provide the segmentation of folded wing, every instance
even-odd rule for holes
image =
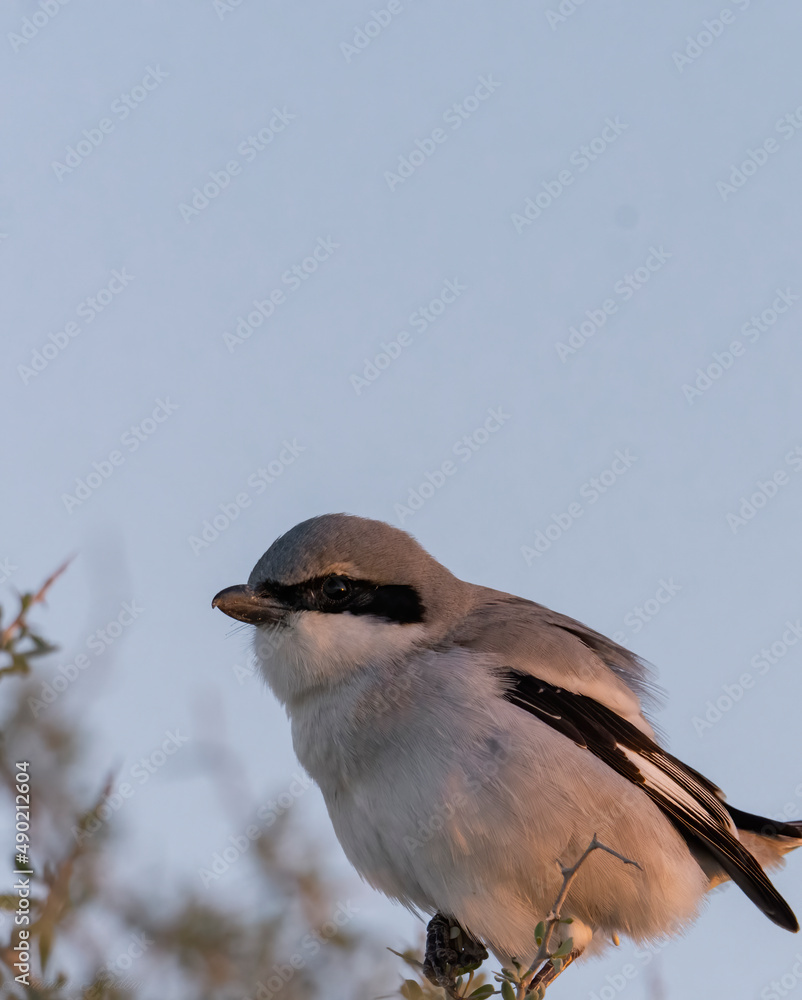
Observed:
[[[793,912],[771,883],[756,860],[741,844],[733,817],[724,803],[720,789],[703,776],[660,748],[647,734],[607,706],[584,694],[574,692],[514,669],[502,669],[501,674],[506,699],[525,710],[603,761],[618,773],[640,787],[672,820],[686,839],[699,841],[728,875],[771,920],[790,931],[798,931],[798,923]],[[735,811],[736,817],[749,815]]]

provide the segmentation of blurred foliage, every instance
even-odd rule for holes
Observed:
[[[18,611],[6,626],[0,609],[0,800],[13,825],[16,761],[30,761],[30,866],[31,870],[29,984],[15,982],[20,927],[13,922],[15,909],[13,835],[0,852],[6,862],[0,899],[0,996],[15,1000],[131,1000],[143,997],[175,1000],[299,1000],[391,997],[442,998],[420,975],[420,956],[410,951],[404,955],[415,977],[403,980],[399,965],[385,947],[343,920],[340,927],[332,921],[339,907],[335,886],[321,873],[311,851],[284,815],[261,836],[244,857],[264,906],[257,912],[236,912],[212,891],[199,892],[181,873],[170,888],[172,905],[154,899],[143,886],[130,884],[120,848],[118,819],[104,803],[113,786],[113,775],[85,801],[89,736],[80,718],[71,717],[60,698],[41,713],[30,710],[35,683],[41,684],[48,654],[56,650],[28,619],[66,567],[60,568],[38,592],[20,595]],[[483,983],[475,977],[467,994]]]

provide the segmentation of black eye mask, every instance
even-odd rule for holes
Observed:
[[[286,585],[271,581],[264,581],[255,588],[257,593],[269,595],[291,610],[310,610],[326,613],[339,613],[348,612],[355,615],[369,615],[399,624],[421,623],[424,619],[425,609],[415,588],[408,585],[380,585],[339,575],[330,575],[311,579],[298,584]]]

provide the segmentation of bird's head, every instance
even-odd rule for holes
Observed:
[[[211,604],[233,618],[257,627],[255,651],[263,673],[279,699],[286,703],[313,687],[333,684],[367,664],[406,656],[417,646],[433,645],[469,605],[468,588],[425,551],[409,534],[385,523],[344,514],[328,514],[306,520],[279,537],[257,562],[246,584],[226,588],[216,595]]]

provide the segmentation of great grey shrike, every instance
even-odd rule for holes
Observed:
[[[533,930],[548,914],[562,886],[561,866],[574,863],[594,837],[639,865],[625,865],[603,850],[591,853],[570,888],[555,941],[572,938],[571,958],[597,951],[620,933],[642,941],[679,930],[696,916],[707,890],[730,878],[775,924],[796,932],[796,916],[763,872],[802,842],[802,823],[775,822],[727,805],[720,788],[661,748],[640,703],[650,689],[644,664],[632,653],[587,626],[526,599],[461,581],[429,555],[410,535],[387,524],[342,513],[309,518],[278,538],[256,564],[246,585],[226,588],[212,604],[233,618],[256,626],[256,653],[265,679],[290,716],[295,754],[321,789],[338,840],[353,866],[372,886],[417,912],[434,914],[428,942],[437,951],[462,934],[465,963],[486,945],[504,965],[528,964],[537,951]],[[445,941],[432,941],[432,929],[445,924]],[[427,949],[427,971],[438,964]]]

